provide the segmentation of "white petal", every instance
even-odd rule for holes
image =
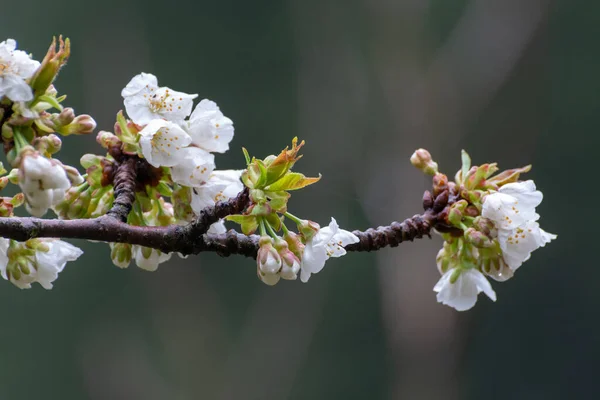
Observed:
[[[540,228],[538,223],[534,221],[530,221],[512,230],[500,230],[498,233],[498,241],[502,250],[504,259],[508,265],[514,272],[524,261],[528,260],[532,252],[541,247],[557,236],[549,234]]]
[[[216,103],[204,98],[196,107],[191,115],[187,126],[189,134],[192,136],[194,144],[203,148],[211,152],[226,152],[229,148],[229,143],[232,139],[234,135],[233,121],[223,115]]]
[[[470,269],[462,271],[455,282],[451,284],[450,280],[455,271],[453,268],[443,275],[433,289],[437,293],[437,300],[443,304],[447,305],[454,308],[458,311],[464,311],[473,307],[476,303],[478,294],[482,291],[491,299],[495,302],[496,296],[491,286],[483,274],[479,271],[475,269]]]
[[[148,257],[144,255],[145,250],[140,246],[134,246],[134,249],[132,249],[132,253],[135,254],[135,261],[137,266],[142,269],[149,271],[156,271],[159,264],[168,261],[171,257],[171,253],[163,253],[158,250],[152,249]]]
[[[171,122],[160,119],[156,119],[151,121],[140,133],[140,145],[142,149],[142,153],[148,162],[155,167],[166,166],[170,167],[178,164],[184,156],[186,151],[185,148],[191,141],[190,136],[177,125]]]
[[[125,98],[128,97],[137,95],[141,93],[150,94],[154,91],[158,89],[158,83],[157,78],[153,74],[145,73],[141,73],[132,78],[131,80],[121,92],[121,96]]]
[[[217,201],[223,201],[235,196],[243,190],[243,185],[239,179],[240,171],[230,170],[213,171],[207,182],[200,186],[192,189],[191,207],[195,213],[199,213],[205,207],[214,205]]]
[[[181,123],[190,114],[193,104],[193,100],[197,95],[175,91],[166,87],[158,87],[156,77],[150,74],[140,74],[132,79],[122,92],[126,111],[130,118],[138,125],[144,125],[155,119],[163,118],[172,122]]]
[[[211,173],[215,167],[214,160],[214,156],[206,151],[197,147],[188,147],[183,150],[183,155],[178,164],[171,168],[171,176],[174,182],[178,183],[184,186],[200,186],[208,180]]]
[[[222,219],[217,222],[212,224],[206,233],[211,234],[223,234],[227,231],[223,220]]]
[[[309,280],[311,274],[315,274],[321,271],[329,257],[328,257],[326,248],[322,243],[315,244],[314,240],[307,243],[304,250],[301,261],[301,281],[305,283]]]
[[[0,97],[5,96],[11,100],[16,102],[25,101],[29,101],[33,99],[33,92],[30,86],[20,77],[16,75],[10,74],[0,75]]]

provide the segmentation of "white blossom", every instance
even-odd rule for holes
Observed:
[[[455,269],[450,269],[443,275],[433,289],[437,294],[437,301],[454,308],[458,311],[464,311],[473,307],[476,303],[478,294],[483,291],[492,301],[496,301],[496,295],[490,284],[482,273],[478,269],[470,268],[472,269],[461,270],[460,272]],[[455,273],[459,273],[456,281],[452,284],[451,279]]]
[[[22,289],[30,289],[32,283],[37,282],[44,288],[48,290],[52,289],[54,281],[58,278],[58,274],[62,271],[68,261],[75,261],[83,254],[82,250],[66,242],[56,239],[38,239],[48,247],[48,251],[36,250],[34,258],[30,259],[28,263],[29,274],[21,273],[19,279],[15,279],[14,274],[9,275],[7,272],[7,265],[8,257],[5,256],[9,245],[8,239],[3,239],[0,243],[0,271],[4,279],[9,280],[16,286]]]
[[[218,170],[211,173],[208,180],[203,184],[192,189],[191,206],[194,212],[198,214],[202,209],[208,206],[213,206],[216,202],[225,200],[237,196],[243,189],[243,185],[240,179],[243,170]]]
[[[557,238],[556,235],[548,233],[541,229],[538,223],[534,221],[528,221],[520,226],[510,230],[499,230],[498,235],[498,241],[502,251],[503,259],[513,272],[522,264],[529,259],[532,252],[548,243],[552,240]]]
[[[46,213],[47,209],[52,207],[64,199],[66,191],[71,185],[66,172],[62,165],[58,161],[47,159],[36,152],[24,155],[19,168],[19,184],[25,196],[27,210],[34,216],[40,217]]]
[[[496,192],[486,196],[483,203],[482,216],[493,221],[498,229],[513,229],[529,221],[534,221],[539,219],[539,215],[535,213],[535,208],[541,203],[543,196],[541,192],[536,190],[536,186],[532,180],[522,182],[510,183],[503,186]]]
[[[540,228],[537,222],[539,216],[534,209],[541,203],[543,196],[541,192],[536,190],[533,180],[528,181],[506,184],[497,191],[486,196],[483,203],[482,216],[493,221],[497,230],[497,239],[501,249],[504,263],[514,272],[522,263],[530,258],[532,252],[557,237],[557,236],[546,232]],[[499,264],[498,271],[505,271],[503,266]],[[503,276],[508,278],[513,275],[506,272]]]
[[[359,241],[359,238],[350,232],[339,228],[336,221],[333,217],[328,227],[321,228],[306,245],[301,260],[301,281],[306,283],[312,274],[316,274],[322,270],[327,260],[331,257],[340,257],[346,254],[345,246]]]
[[[147,126],[139,132],[140,138],[139,142],[141,147],[143,156],[152,166],[157,167],[164,166],[171,167],[180,163],[187,153],[186,147],[190,144],[191,140],[190,136],[181,128],[176,124],[172,122],[160,119],[156,119],[149,122]]]
[[[183,154],[178,164],[173,166],[171,169],[171,176],[174,182],[178,183],[184,186],[193,187],[200,186],[206,182],[215,167],[214,159],[214,155],[198,147],[188,147],[184,149]]]
[[[12,39],[8,39],[0,43],[0,100],[4,95],[14,102],[29,101],[33,99],[33,91],[25,80],[31,78],[40,65],[38,61],[31,59],[30,55],[21,50],[16,50],[16,42]]]
[[[164,119],[181,124],[185,118],[189,116],[193,105],[193,99],[197,97],[197,94],[188,94],[181,92],[175,91],[166,87],[159,87],[157,79],[154,75],[146,73],[141,73],[133,78],[126,86],[121,93],[127,113],[133,122],[139,125],[144,125],[155,119]]]
[[[157,271],[158,265],[169,260],[171,257],[171,253],[164,253],[159,250],[149,248],[135,245],[132,248],[132,254],[138,267],[148,271]]]
[[[225,153],[229,148],[229,143],[232,139],[234,135],[233,121],[223,115],[216,103],[210,100],[204,99],[196,106],[187,123],[187,130],[192,138],[192,143],[210,152],[214,152]]]

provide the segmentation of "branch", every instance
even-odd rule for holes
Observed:
[[[111,217],[121,222],[125,223],[135,200],[135,191],[137,174],[136,167],[136,159],[130,156],[123,156],[118,165],[113,179],[114,193],[114,200],[112,208],[107,212],[106,216]]]
[[[247,188],[235,197],[227,201],[218,202],[215,206],[204,208],[196,220],[185,226],[142,227],[129,225],[114,217],[117,211],[95,219],[53,220],[23,217],[0,218],[0,236],[20,241],[24,241],[37,237],[53,237],[125,243],[158,249],[164,252],[178,252],[186,255],[204,252],[215,252],[221,256],[240,255],[255,258],[257,253],[259,236],[255,235],[246,236],[231,230],[224,234],[214,235],[205,233],[211,224],[228,215],[242,213],[249,203],[249,192]],[[400,223],[394,222],[387,226],[352,232],[361,240],[357,243],[346,246],[346,251],[374,251],[386,247],[395,247],[403,242],[429,236],[432,228],[448,232],[448,228],[441,222],[448,203],[448,193],[443,191],[423,214],[414,216]],[[127,204],[120,204],[124,209]]]
[[[132,226],[122,221],[120,211],[128,208],[125,200],[115,209],[101,217],[90,219],[61,220],[24,217],[0,217],[0,236],[20,241],[24,241],[38,237],[49,237],[79,239],[133,244],[158,249],[164,252],[179,252],[183,254],[196,254],[202,251],[217,251],[221,242],[215,242],[205,233],[211,224],[226,216],[243,212],[249,202],[249,191],[245,189],[233,199],[219,202],[214,206],[205,208],[197,219],[185,226],[176,225],[151,227]],[[227,240],[223,239],[223,245],[227,246]],[[243,249],[238,254],[245,254]]]

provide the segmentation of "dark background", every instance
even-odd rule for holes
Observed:
[[[72,57],[55,85],[77,112],[93,114],[101,129],[110,130],[122,102],[120,91],[132,76],[142,71],[157,74],[160,84],[214,100],[235,123],[236,135],[227,154],[217,157],[218,168],[243,168],[242,145],[259,157],[279,151],[296,135],[308,142],[297,169],[309,175],[323,174],[322,182],[294,195],[290,210],[325,225],[333,214],[345,229],[364,228],[403,219],[420,211],[420,197],[430,183],[407,160],[416,147],[428,147],[444,171],[452,175],[459,168],[460,148],[468,149],[475,163],[498,161],[505,168],[534,164],[530,174],[546,197],[539,210],[542,227],[560,238],[534,255],[510,282],[493,285],[499,297],[495,305],[482,295],[475,309],[462,314],[436,303],[432,288],[439,277],[434,260],[442,241],[436,237],[373,254],[354,254],[328,263],[328,267],[307,284],[281,281],[274,289],[257,281],[253,261],[239,258],[223,259],[211,254],[173,260],[150,274],[134,266],[122,271],[110,263],[108,245],[76,242],[87,251],[78,262],[69,264],[52,290],[20,291],[5,281],[0,290],[3,315],[0,330],[0,399],[22,399],[549,399],[598,398],[600,274],[595,233],[598,188],[596,181],[600,99],[600,3],[589,1],[509,0],[185,1],[28,1],[26,5],[1,1],[0,38],[14,38],[40,61],[53,35],[61,33],[72,38]],[[61,159],[75,166],[83,152],[101,152],[93,136],[65,138]]]

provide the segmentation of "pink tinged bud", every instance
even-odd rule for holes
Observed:
[[[482,232],[478,231],[471,227],[466,230],[464,236],[467,241],[475,246],[479,248],[490,248],[496,246],[496,243],[487,236]]]
[[[283,238],[287,243],[289,248],[297,257],[301,258],[304,252],[305,246],[302,242],[300,236],[295,233],[291,231],[289,231],[284,234]]]
[[[314,236],[315,234],[319,232],[320,228],[319,224],[313,221],[307,220],[302,220],[300,224],[296,225],[298,226],[299,233],[300,232],[304,238],[306,242],[310,241]]]
[[[448,183],[448,179],[446,175],[440,173],[436,173],[433,177],[433,195],[437,198],[439,194],[449,189]]]
[[[476,218],[473,222],[473,226],[476,230],[481,232],[488,237],[492,238],[496,237],[497,231],[495,227],[494,222],[489,219],[480,216]]]
[[[104,148],[108,149],[115,146],[120,147],[122,146],[122,142],[117,136],[110,132],[106,131],[99,131],[96,137],[96,141]]]
[[[69,125],[65,126],[57,131],[64,135],[77,134],[83,135],[84,134],[89,134],[93,132],[97,125],[95,121],[90,115],[83,114],[76,117]]]
[[[259,268],[257,271],[257,275],[262,282],[270,286],[273,286],[278,283],[281,278],[282,277],[278,274],[269,274],[262,272]]]
[[[272,239],[266,236],[262,236],[259,241],[259,249],[257,255],[257,263],[259,271],[265,274],[277,274],[282,266],[282,260],[276,249],[274,248]]]
[[[429,175],[434,175],[438,173],[438,167],[437,163],[433,161],[431,155],[427,150],[423,149],[417,149],[410,158],[411,164],[425,173]]]
[[[56,117],[56,122],[62,126],[65,126],[70,124],[74,120],[76,116],[73,108],[69,107],[62,109],[62,111]]]

